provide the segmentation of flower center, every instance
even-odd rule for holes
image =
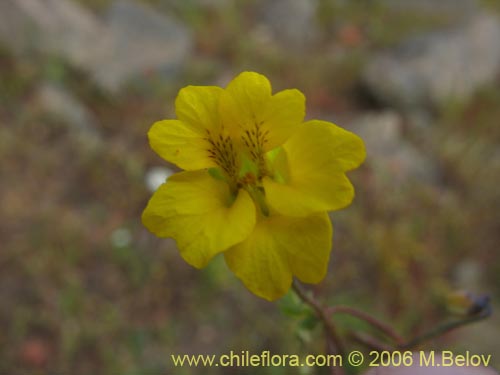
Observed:
[[[210,131],[207,129],[207,136],[205,139],[210,145],[207,151],[210,158],[214,160],[217,165],[226,173],[229,178],[231,178],[235,176],[238,168],[236,154],[234,148],[232,139],[227,135],[223,135],[221,132],[217,137],[213,137]]]
[[[236,197],[239,189],[245,189],[250,195],[264,216],[269,216],[269,210],[265,198],[265,192],[261,182],[263,177],[269,175],[264,150],[264,145],[267,141],[266,136],[268,132],[262,132],[259,125],[257,123],[253,129],[244,131],[239,138],[239,142],[234,140],[231,136],[222,132],[217,135],[212,134],[208,129],[206,139],[209,145],[207,151],[209,156],[220,168],[219,173],[215,170],[210,171],[213,177],[224,180],[229,185],[232,196]]]
[[[264,155],[264,145],[268,142],[267,137],[269,131],[262,131],[261,127],[263,122],[254,122],[254,127],[249,130],[245,130],[241,137],[242,143],[245,145],[252,160],[257,165],[259,172],[259,178],[261,178],[267,174],[267,166],[265,162]]]

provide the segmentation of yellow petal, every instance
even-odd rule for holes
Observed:
[[[327,213],[320,213],[304,218],[287,219],[292,222],[289,231],[293,232],[294,240],[298,245],[290,244],[288,246],[289,262],[294,275],[303,282],[317,284],[326,276],[332,243],[332,237],[333,231],[330,219]]]
[[[279,92],[272,97],[263,115],[263,122],[262,127],[264,133],[268,132],[267,141],[263,150],[267,151],[283,144],[298,128],[301,125],[305,115],[305,96],[298,90],[294,89],[290,89]]]
[[[211,148],[206,140],[184,123],[178,120],[163,120],[155,123],[148,132],[148,136],[151,148],[159,155],[166,160],[186,170],[196,170],[205,168],[216,167],[215,162],[209,156],[208,150]]]
[[[170,237],[175,239],[182,257],[190,264],[198,268],[204,267],[213,256],[244,240],[252,230],[255,224],[255,207],[248,193],[241,189],[236,198],[232,198],[226,183],[211,177],[207,171],[181,172],[174,175],[154,193],[142,215],[143,224],[152,232],[160,237]]]
[[[266,194],[266,198],[270,206],[281,214],[295,216],[305,216],[316,212],[336,210],[344,207],[350,204],[354,196],[354,188],[343,172],[358,165],[365,157],[364,147],[360,138],[349,132],[341,129],[330,123],[321,121],[310,121],[299,128],[283,147],[288,164],[287,170],[278,171],[280,178],[273,179],[266,176],[263,182]]]
[[[265,76],[252,72],[244,72],[231,81],[220,98],[220,111],[224,125],[235,138],[250,137],[249,143],[254,143],[264,151],[270,150],[286,141],[302,122],[305,114],[305,96],[299,91],[294,89],[281,91],[272,96],[271,85]]]
[[[218,108],[219,97],[224,90],[222,88],[214,86],[188,86],[180,90],[175,102],[176,112],[177,118],[189,126],[194,131],[203,136],[207,136],[207,130],[214,132],[218,132],[221,126]]]
[[[331,245],[331,225],[327,215],[323,213],[303,218],[296,218],[280,216],[262,217],[257,223],[254,230],[246,240],[236,245],[224,253],[228,266],[252,293],[271,301],[281,297],[290,289],[293,274],[303,281],[317,283],[323,278],[326,272]]]
[[[355,134],[344,129],[330,122],[316,120],[312,120],[305,123],[304,126],[313,126],[322,127],[328,130],[331,135],[329,150],[336,164],[339,165],[341,170],[346,171],[352,170],[360,166],[363,162],[365,160],[366,154],[364,143],[360,137]]]
[[[254,116],[261,115],[267,104],[271,98],[271,85],[268,79],[264,76],[260,74],[252,72],[243,72],[231,81],[226,88],[225,92],[221,96],[221,113],[224,117],[224,124],[227,125],[235,124],[243,126],[254,125],[254,120],[261,120]]]

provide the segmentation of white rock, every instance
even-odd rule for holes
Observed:
[[[165,182],[168,177],[175,173],[173,170],[166,167],[152,167],[146,172],[145,179],[145,183],[149,191],[153,192],[157,190],[159,186]]]
[[[131,244],[132,236],[130,232],[127,228],[122,228],[117,229],[112,232],[111,237],[111,241],[114,247],[122,248],[127,246]]]

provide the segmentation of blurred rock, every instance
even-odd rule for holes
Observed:
[[[111,242],[113,246],[117,248],[121,248],[126,247],[130,245],[132,241],[132,235],[128,229],[124,227],[122,227],[115,229],[111,234]]]
[[[90,73],[98,85],[107,90],[116,91],[130,79],[155,71],[171,74],[179,69],[189,56],[192,44],[192,40],[187,28],[171,17],[159,14],[146,6],[130,1],[114,1],[103,21],[76,3],[68,0],[2,0],[0,4],[0,42],[17,54],[24,55],[34,52],[59,56],[73,65]]]
[[[94,116],[77,98],[73,96],[71,92],[65,89],[64,87],[49,83],[43,83],[39,88],[37,98],[42,110],[46,111],[59,117],[67,123],[76,132],[88,138],[93,138],[100,139],[96,127],[97,120]]]
[[[401,141],[401,135],[402,119],[398,113],[391,111],[367,113],[355,119],[350,126],[351,129],[363,139],[370,154],[381,155],[391,153],[393,149],[398,147],[398,145]]]
[[[231,4],[231,1],[229,0],[199,0],[199,5],[203,7],[207,7],[211,8],[222,9],[226,7]]]
[[[215,9],[223,9],[232,4],[232,0],[157,0],[156,2],[159,7],[170,9],[194,11],[197,12],[208,8]]]
[[[263,2],[265,7],[262,11],[262,24],[258,26],[261,34],[263,33],[262,29],[264,28],[268,30],[277,44],[281,46],[285,49],[293,48],[294,49],[306,49],[314,45],[319,36],[318,23],[316,19],[318,4],[318,0],[276,0],[271,2]]]
[[[57,85],[45,82],[40,85],[35,97],[36,103],[41,111],[49,114],[63,121],[69,128],[71,137],[76,141],[80,151],[89,155],[94,152],[101,150],[104,144],[103,140],[99,131],[97,118],[93,114],[83,103],[68,90],[62,86]]]
[[[484,270],[480,263],[476,260],[472,259],[465,259],[458,263],[455,267],[453,271],[453,278],[455,286],[459,289],[478,291],[480,291],[483,284],[482,282],[482,278],[484,275]]]
[[[390,184],[396,187],[406,183],[418,182],[431,184],[438,183],[438,169],[431,159],[402,137],[402,119],[396,112],[390,111],[377,113],[367,113],[351,121],[347,128],[361,137],[365,143],[367,154],[367,162],[374,170],[378,184]]]
[[[145,179],[145,183],[149,191],[154,192],[158,189],[158,187],[164,183],[174,172],[172,169],[165,167],[152,167],[146,172]]]
[[[418,13],[427,14],[438,15],[454,19],[462,19],[469,16],[473,12],[477,11],[480,6],[478,0],[442,0],[438,1],[432,0],[379,0],[379,4],[384,6],[403,11],[418,12]]]
[[[191,36],[187,28],[172,17],[164,14],[160,14],[147,6],[130,1],[118,0],[113,3],[108,12],[106,19],[106,23],[108,27],[108,37],[102,40],[99,53],[87,62],[94,77],[99,84],[108,89],[115,90],[121,87],[129,79],[154,71],[173,76],[181,67],[189,57],[193,44]]]
[[[434,108],[440,106],[450,99],[459,100],[467,99],[477,88],[492,81],[500,71],[500,22],[495,16],[484,13],[479,13],[470,17],[467,23],[449,30],[430,33],[407,41],[395,49],[384,52],[374,58],[363,73],[363,80],[369,90],[383,103],[406,110],[411,110],[421,107]]]
[[[92,14],[74,2],[65,0],[1,0],[0,5],[0,43],[4,44],[16,53],[21,54],[27,54],[33,52],[39,52],[60,55],[76,65],[84,65],[88,55],[93,53],[95,45],[106,32],[103,24]]]

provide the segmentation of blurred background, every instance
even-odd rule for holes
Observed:
[[[223,85],[244,69],[268,75],[275,91],[298,87],[307,96],[307,117],[333,121],[363,137],[369,154],[363,168],[349,173],[358,194],[352,206],[331,215],[335,230],[330,270],[324,282],[311,289],[325,302],[355,306],[391,323],[407,338],[453,316],[448,294],[461,290],[489,294],[496,309],[500,293],[500,79],[500,2],[496,0],[272,0],[1,0],[0,9],[0,374],[217,374],[216,369],[171,368],[170,354],[223,354],[234,352],[322,353],[325,345],[320,331],[291,306],[290,295],[275,305],[253,296],[227,269],[221,256],[200,272],[190,267],[178,255],[173,241],[157,239],[142,226],[139,218],[155,186],[175,170],[149,148],[146,134],[153,121],[174,117],[174,99],[179,89],[187,85]],[[425,348],[492,354],[495,367],[500,368],[500,317],[494,314],[491,318],[428,343]],[[291,374],[291,368],[226,369],[229,374]],[[339,316],[342,333],[354,329],[370,331],[358,322]],[[301,368],[301,374],[322,372]]]

